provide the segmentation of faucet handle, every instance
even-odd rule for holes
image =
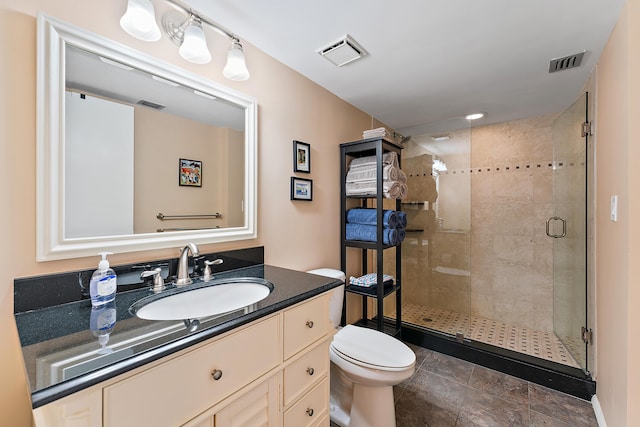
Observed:
[[[153,284],[152,291],[156,293],[164,290],[165,286],[164,280],[160,274],[162,270],[159,266],[153,270],[149,270],[141,272],[141,279],[145,279],[145,278],[153,276]]]
[[[211,266],[214,265],[219,265],[225,262],[221,259],[219,258],[212,261],[208,260],[204,260],[205,268],[204,276],[203,277],[204,281],[209,281],[213,278],[212,275]]]

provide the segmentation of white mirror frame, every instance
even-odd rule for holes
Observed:
[[[37,228],[36,261],[44,261],[96,255],[100,250],[118,253],[157,249],[178,246],[188,242],[203,244],[252,239],[257,238],[257,101],[253,98],[118,43],[39,13],[38,18],[37,60],[37,138],[36,142]],[[64,168],[65,50],[67,43],[120,62],[231,102],[245,108],[245,151],[244,226],[227,228],[68,239],[64,239]]]

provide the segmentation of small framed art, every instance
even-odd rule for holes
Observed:
[[[299,141],[293,140],[293,150],[294,172],[310,173],[310,144]]]
[[[291,177],[291,200],[295,200],[312,201],[312,186],[313,184],[311,179],[306,179],[295,177]]]
[[[183,159],[179,159],[179,185],[181,186],[202,187],[202,162],[197,160]]]

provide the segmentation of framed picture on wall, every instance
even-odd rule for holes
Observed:
[[[312,180],[295,177],[291,177],[291,200],[295,200],[312,201]]]
[[[184,159],[180,158],[179,161],[179,185],[181,186],[202,187],[202,162],[197,160]]]
[[[293,152],[294,168],[294,172],[310,173],[310,144],[299,141],[293,140]]]

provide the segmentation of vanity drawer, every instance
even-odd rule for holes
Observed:
[[[287,359],[323,336],[328,332],[329,318],[328,314],[329,310],[328,303],[329,297],[327,293],[321,296],[313,299],[300,305],[294,307],[284,312],[284,358]]]
[[[329,401],[329,386],[328,379],[325,379],[315,387],[306,395],[301,398],[295,405],[285,412],[284,423],[284,427],[299,427],[316,426],[320,420],[326,419],[328,413]]]
[[[329,364],[329,341],[328,339],[284,369],[284,405],[286,406],[297,399],[301,395],[315,382],[322,378],[327,376]]]
[[[276,316],[257,323],[193,351],[173,359],[104,389],[104,418],[105,426],[119,427],[129,425],[177,426],[192,418],[278,365],[281,361],[279,318]],[[216,381],[213,376],[214,371],[221,371],[221,377]]]

